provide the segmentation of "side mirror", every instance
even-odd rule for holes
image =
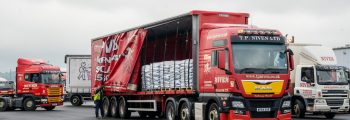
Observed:
[[[288,59],[290,67],[290,71],[294,70],[294,57],[293,59],[294,54],[292,50],[291,49],[287,49],[286,52],[288,53],[288,57],[289,61]]]
[[[228,50],[227,48],[224,50],[219,50],[218,53],[218,68],[223,69],[221,70],[225,70],[226,74],[227,74],[231,75],[232,73],[229,69],[229,58],[228,60],[229,56]]]

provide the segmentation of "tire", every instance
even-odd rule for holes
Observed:
[[[120,118],[125,119],[125,118],[129,118],[131,114],[131,112],[127,110],[127,105],[126,101],[124,97],[121,97],[119,101],[118,108]]]
[[[104,112],[104,116],[103,117],[107,116],[110,117],[111,116],[110,111],[110,103],[108,97],[103,97],[102,102],[102,112]]]
[[[35,111],[37,107],[36,106],[35,101],[31,98],[26,98],[23,103],[23,107],[25,111]]]
[[[116,97],[112,97],[112,99],[110,101],[110,113],[112,117],[117,118],[119,117],[118,107],[118,103]]]
[[[218,106],[216,103],[211,103],[207,110],[207,114],[208,112],[207,116],[207,120],[219,120],[220,118],[220,116]]]
[[[297,99],[294,103],[293,108],[293,112],[297,118],[304,118],[305,116],[305,111],[306,113],[305,106],[301,101]]]
[[[166,106],[166,110],[165,114],[166,120],[176,120],[176,113],[175,115],[176,111],[176,110],[173,102],[168,102]]]
[[[82,105],[82,101],[80,97],[76,95],[75,95],[71,97],[70,100],[71,104],[74,106],[81,106]]]
[[[44,109],[48,111],[53,111],[51,110],[55,109],[55,106],[50,106],[46,107],[43,107]]]
[[[187,102],[186,102],[182,104],[179,111],[179,114],[178,114],[180,118],[180,120],[191,120],[191,116],[190,111],[191,111]]]
[[[327,119],[333,119],[335,117],[335,113],[326,113],[324,114]]]
[[[8,105],[6,101],[5,100],[0,98],[0,111],[6,111],[8,109]]]

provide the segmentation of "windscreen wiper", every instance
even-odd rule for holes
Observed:
[[[262,71],[262,72],[264,75],[266,71],[270,71],[274,70],[274,71],[270,73],[280,73],[280,71],[277,71],[281,69],[277,68],[267,68]]]
[[[240,70],[240,73],[255,73],[255,70],[259,69],[257,68],[244,68]]]

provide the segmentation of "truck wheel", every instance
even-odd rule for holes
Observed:
[[[327,119],[333,119],[335,117],[335,113],[326,113],[324,114]]]
[[[168,102],[166,106],[166,111],[165,115],[167,120],[175,120],[176,119],[175,114],[176,113],[174,103],[172,102]]]
[[[36,106],[35,101],[31,98],[26,98],[23,103],[24,110],[27,111],[35,111],[37,107]]]
[[[43,107],[45,110],[50,111],[56,108],[54,107],[56,106],[49,106],[47,107]]]
[[[110,104],[111,108],[110,109],[111,111],[110,112],[111,116],[115,118],[119,117],[118,109],[118,105],[116,97],[112,97],[111,101],[110,102],[111,106]]]
[[[295,115],[296,115],[297,118],[304,118],[305,116],[305,111],[306,113],[305,109],[305,105],[299,100],[296,100],[293,106],[293,110]]]
[[[74,106],[81,106],[82,105],[82,101],[80,97],[75,95],[76,96],[72,96],[70,100],[71,104]]]
[[[110,117],[111,116],[110,111],[110,103],[108,97],[103,97],[102,101],[103,99],[102,103],[103,101],[102,108],[103,110],[102,113],[103,111],[105,116],[109,116]]]
[[[210,120],[219,120],[220,116],[219,115],[218,107],[216,103],[212,103],[209,107],[207,111],[208,111],[207,114],[208,112],[207,116],[208,114],[207,119]]]
[[[0,98],[0,111],[6,111],[8,106],[8,105],[5,100]]]
[[[124,97],[121,97],[119,101],[119,106],[118,104],[119,110],[118,109],[120,118],[123,118],[121,119],[125,118],[129,118],[131,114],[130,111],[127,110],[127,106],[126,101]]]
[[[186,102],[182,104],[180,110],[179,115],[181,120],[190,120],[191,118],[190,114],[190,110],[189,106],[187,102]]]

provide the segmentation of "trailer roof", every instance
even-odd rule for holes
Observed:
[[[64,56],[66,57],[65,58],[64,63],[67,63],[67,58],[70,57],[91,57],[91,55],[83,55],[79,54],[81,55],[75,54],[77,55],[73,54],[68,54]]]
[[[136,29],[142,28],[144,29],[148,29],[163,25],[168,23],[173,22],[180,19],[188,16],[204,14],[228,14],[233,15],[231,14],[238,15],[242,15],[248,17],[249,17],[249,14],[247,13],[239,13],[227,12],[209,11],[198,10],[194,10],[177,16],[176,16],[165,19],[158,21],[152,23],[146,24],[139,26],[124,30],[112,33],[98,37],[92,39],[92,41],[98,40],[105,37],[112,35],[129,31]]]

